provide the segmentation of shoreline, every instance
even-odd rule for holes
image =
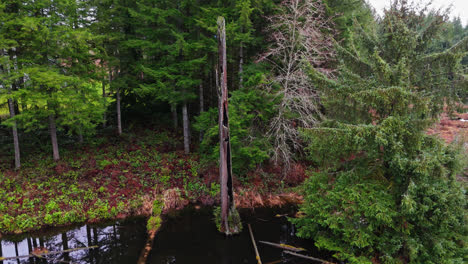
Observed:
[[[303,197],[295,192],[286,192],[275,194],[271,194],[261,195],[251,190],[242,189],[244,194],[241,197],[236,191],[235,195],[236,207],[239,209],[248,209],[267,208],[282,207],[290,205],[300,205],[303,201]],[[0,240],[5,237],[20,236],[46,232],[55,229],[66,229],[70,227],[91,224],[95,224],[99,225],[108,222],[112,222],[134,218],[144,218],[148,219],[151,215],[151,209],[145,208],[141,208],[138,214],[124,214],[120,213],[114,218],[89,219],[79,222],[71,222],[58,225],[44,225],[36,226],[32,229],[26,230],[19,232],[0,232]],[[205,207],[215,207],[219,203],[204,203],[200,201],[192,202],[186,199],[181,199],[177,201],[170,201],[168,206],[164,206],[161,216],[165,216],[171,212],[176,212],[185,209],[186,207],[193,206],[194,208]]]

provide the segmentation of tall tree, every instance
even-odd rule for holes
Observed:
[[[53,156],[56,161],[60,158],[58,146],[57,131],[66,127],[70,134],[82,134],[84,129],[92,129],[101,118],[96,118],[96,114],[101,115],[104,102],[95,96],[96,90],[89,73],[93,72],[94,62],[91,55],[95,52],[90,44],[91,36],[78,20],[74,1],[66,1],[60,2],[41,0],[42,1],[21,2],[11,1],[10,5],[15,7],[7,10],[10,18],[1,29],[3,38],[8,40],[17,51],[17,67],[16,82],[21,81],[22,85],[12,92],[12,97],[21,101],[20,105],[29,106],[5,122],[9,123],[15,122],[26,130],[48,127],[52,144]],[[85,21],[85,17],[81,16],[81,21]]]
[[[225,21],[223,17],[218,17],[218,34],[217,34],[219,49],[219,101],[218,112],[219,110],[219,120],[218,124],[219,128],[219,134],[220,146],[219,150],[220,154],[219,169],[220,174],[221,198],[221,212],[220,231],[228,235],[239,233],[241,225],[238,212],[236,211],[234,199],[233,184],[231,152],[231,148],[229,132],[228,90],[227,89],[227,67],[226,44],[226,40]]]
[[[8,50],[8,45],[2,46],[8,43],[1,43],[1,39],[0,42],[0,91],[0,95],[6,96],[11,119],[15,119],[16,113],[14,100],[12,97],[12,81],[14,82],[16,77],[14,73],[12,75],[11,71],[16,72],[17,69],[11,67],[14,63],[8,55],[9,54],[5,51]],[[15,168],[19,169],[21,167],[20,152],[19,140],[16,120],[11,122],[13,140],[14,148],[15,164]],[[9,51],[14,53],[14,47]]]
[[[461,155],[455,146],[447,146],[439,139],[426,135],[426,130],[438,116],[445,102],[457,100],[457,92],[465,88],[453,77],[460,73],[461,55],[467,50],[457,45],[441,53],[430,52],[430,41],[438,37],[446,15],[433,11],[430,15],[405,1],[394,1],[379,24],[381,34],[372,36],[362,31],[351,39],[362,38],[360,43],[367,43],[360,52],[352,48],[338,48],[343,63],[334,80],[311,68],[310,75],[322,93],[322,101],[328,118],[318,128],[304,130],[303,137],[308,144],[307,150],[310,161],[320,166],[320,172],[315,173],[304,185],[306,201],[301,209],[306,215],[302,218],[293,220],[300,236],[314,238],[318,247],[334,251],[336,257],[354,263],[463,263],[466,233],[466,201],[463,190],[456,180],[456,176],[463,167]],[[456,92],[447,95],[447,86]]]
[[[333,59],[334,50],[332,34],[334,30],[330,19],[326,16],[324,6],[321,1],[307,0],[288,0],[283,2],[278,13],[269,18],[271,39],[271,45],[266,53],[261,56],[259,61],[267,60],[271,63],[273,71],[271,85],[265,87],[277,97],[281,98],[276,115],[271,121],[269,137],[273,139],[275,148],[273,154],[275,162],[281,162],[287,168],[294,158],[296,152],[300,151],[302,147],[299,131],[300,128],[310,128],[316,125],[321,116],[317,92],[306,73],[308,68],[313,67],[330,76],[329,62]]]

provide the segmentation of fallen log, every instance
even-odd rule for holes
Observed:
[[[137,264],[145,264],[147,261],[148,256],[151,251],[153,246],[154,240],[157,230],[152,230],[148,232],[148,238],[144,248],[143,249],[137,262]]]
[[[91,247],[86,247],[70,249],[65,250],[61,251],[42,252],[40,253],[33,253],[26,255],[17,256],[7,257],[0,257],[0,261],[16,259],[24,258],[37,257],[50,255],[59,254],[63,253],[76,251],[89,249],[93,248],[97,248],[99,246],[89,246]]]
[[[262,264],[261,260],[256,244],[253,234],[250,224],[248,224],[249,231],[250,235],[254,248],[256,255],[256,257],[258,264]]]
[[[334,264],[334,263],[326,261],[327,260],[324,260],[312,257],[300,254],[290,251],[285,250],[284,253],[298,257],[302,258],[319,262],[327,264]]]
[[[258,242],[264,244],[268,245],[282,249],[287,250],[293,251],[295,252],[299,252],[306,251],[306,249],[302,248],[298,248],[290,245],[284,244],[280,244],[264,241],[260,241]]]

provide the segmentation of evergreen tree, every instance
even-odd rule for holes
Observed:
[[[2,27],[2,34],[18,52],[17,61],[18,66],[16,80],[26,79],[21,86],[10,95],[19,100],[21,105],[27,106],[13,118],[6,121],[7,124],[17,123],[27,130],[49,127],[54,160],[60,159],[57,135],[57,130],[67,129],[70,134],[80,134],[89,133],[100,120],[104,102],[96,97],[96,88],[91,81],[94,64],[92,56],[93,51],[90,42],[91,36],[85,29],[80,27],[74,6],[76,1],[69,1],[57,2],[45,0],[25,3],[16,3],[16,8],[9,11],[14,18],[8,21],[7,27]],[[71,16],[73,12],[74,20],[68,20]]]
[[[435,11],[429,16],[404,1],[395,1],[380,23],[380,36],[370,37],[362,32],[352,38],[364,38],[368,52],[358,53],[352,49],[339,48],[344,60],[336,79],[332,80],[312,68],[310,74],[321,89],[328,120],[324,121],[320,128],[304,130],[304,139],[309,143],[307,150],[309,159],[320,167],[320,172],[313,172],[304,187],[306,201],[300,209],[305,213],[305,217],[291,220],[297,225],[299,236],[314,238],[317,246],[336,252],[335,257],[347,260],[351,263],[463,263],[466,252],[466,202],[464,191],[455,178],[463,167],[463,158],[455,146],[447,146],[435,137],[426,135],[425,131],[441,111],[443,103],[457,97],[457,91],[464,89],[450,74],[460,74],[460,60],[464,50],[454,47],[441,53],[430,53],[430,40],[438,36],[445,17]],[[453,97],[445,96],[447,85],[454,89]],[[434,73],[434,68],[424,67],[429,63],[437,66],[438,75]],[[431,76],[429,80],[419,76]]]

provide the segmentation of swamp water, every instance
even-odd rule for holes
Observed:
[[[153,248],[148,258],[147,264],[168,264],[173,263],[184,264],[252,264],[257,263],[248,230],[247,223],[251,224],[257,245],[263,264],[272,263],[288,263],[292,264],[315,263],[311,261],[284,254],[280,249],[258,243],[259,240],[287,244],[308,249],[304,254],[328,260],[329,256],[314,249],[313,242],[300,239],[294,236],[294,227],[283,217],[276,217],[277,214],[293,213],[293,210],[277,209],[266,209],[244,210],[240,211],[244,226],[243,233],[232,237],[227,237],[217,232],[213,221],[212,210],[208,208],[196,209],[191,207],[168,215],[164,217],[164,222],[154,239]],[[80,263],[98,264],[102,263],[117,264],[132,264],[136,263],[147,239],[146,230],[146,219],[139,218],[103,225],[86,225],[72,229],[55,229],[48,232],[32,234],[28,237],[20,236],[5,237],[1,243],[0,255],[7,257],[21,255],[27,255],[33,248],[42,247],[52,251],[92,246],[98,246],[98,248],[77,251],[50,256],[46,259],[28,258],[0,261],[0,264],[63,263]]]

